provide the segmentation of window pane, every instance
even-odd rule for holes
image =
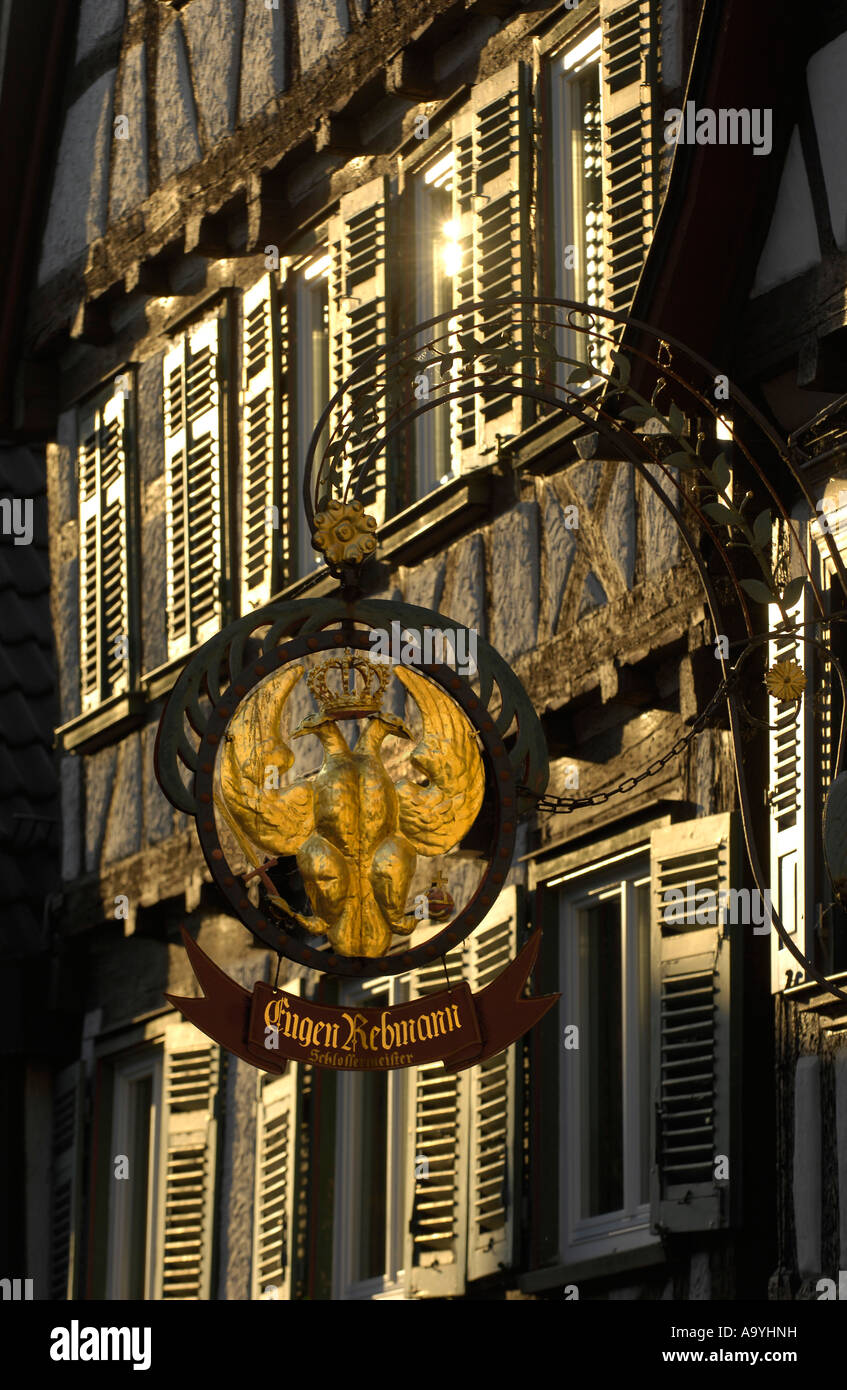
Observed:
[[[579,964],[581,1081],[581,1132],[583,1138],[581,1168],[581,1213],[586,1218],[623,1208],[622,1052],[622,939],[620,898],[616,897],[582,910],[579,915]]]
[[[325,267],[326,257],[320,252],[297,280],[295,328],[292,348],[296,365],[296,402],[297,492],[293,512],[297,520],[296,578],[311,572],[319,562],[313,550],[311,539],[303,519],[301,498],[306,456],[316,425],[329,400],[328,278]],[[327,431],[325,427],[316,450],[316,456],[319,461],[327,441]]]
[[[357,1281],[384,1275],[386,1266],[386,1214],[388,1074],[380,1074],[365,1074],[359,1078],[361,1114],[361,1146],[358,1171],[359,1229]]]
[[[132,1300],[143,1300],[145,1295],[150,1138],[150,1123],[152,1100],[152,1076],[148,1075],[130,1083],[130,1138],[128,1195],[129,1199],[129,1246],[127,1266],[126,1297]]]
[[[637,963],[639,1067],[638,1071],[640,1143],[639,1200],[642,1204],[649,1202],[650,1128],[650,1049],[651,1043],[650,1020],[650,956],[651,934],[650,907],[650,882],[635,886],[635,920]]]
[[[452,231],[452,163],[446,158],[434,167],[442,171],[438,178],[428,182],[424,176],[417,181],[415,189],[415,317],[419,323],[447,312],[452,306],[454,266],[450,258],[456,249]],[[428,494],[450,470],[450,433],[449,406],[445,398],[443,404],[421,415],[415,425],[415,495],[418,499]],[[437,351],[446,351],[446,323],[421,333],[417,344],[421,346],[438,338]],[[440,376],[431,370],[427,373],[430,393],[437,391],[439,400],[445,395]]]

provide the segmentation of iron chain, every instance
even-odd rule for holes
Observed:
[[[736,676],[733,670],[721,683],[703,711],[694,721],[687,733],[679,737],[665,754],[655,759],[639,773],[628,777],[619,785],[580,797],[571,798],[557,796],[546,793],[539,795],[524,785],[519,785],[517,789],[519,795],[535,799],[535,810],[539,812],[566,814],[583,807],[603,804],[615,796],[629,791],[649,777],[654,776],[685,749],[699,732],[718,704],[723,699]]]

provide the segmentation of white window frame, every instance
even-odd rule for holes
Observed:
[[[147,1077],[152,1078],[149,1136],[147,1208],[145,1251],[144,1298],[151,1301],[155,1296],[154,1287],[158,1260],[157,1239],[157,1223],[162,1115],[163,1054],[160,1048],[154,1050],[146,1049],[138,1055],[118,1058],[114,1061],[111,1153],[108,1162],[113,1165],[117,1155],[129,1155],[131,1151],[131,1121],[130,1098],[132,1084]],[[128,1227],[133,1178],[131,1171],[126,1181],[112,1177],[109,1192],[108,1237],[108,1259],[106,1281],[106,1297],[111,1300],[128,1299],[126,1262],[130,1255]]]
[[[573,137],[579,125],[576,79],[594,65],[600,74],[602,32],[599,24],[575,42],[571,41],[550,59],[549,71],[551,130],[549,174],[551,181],[556,258],[554,268],[554,293],[557,297],[583,302],[588,301],[587,276],[585,265],[585,237],[584,214],[581,207],[581,178],[571,159]],[[577,359],[584,335],[562,328],[559,334],[562,353]],[[562,253],[566,245],[575,245],[577,252],[575,268],[565,268]],[[571,367],[563,363],[556,363],[558,386],[565,387]],[[603,380],[596,375],[588,382],[568,386],[569,391],[583,391]],[[599,307],[604,303],[602,270],[599,293],[594,300]],[[605,239],[601,209],[601,241],[605,252]]]
[[[404,1236],[412,1187],[407,1169],[409,1161],[406,1118],[407,1072],[401,1069],[385,1070],[388,1090],[386,1180],[383,1198],[386,1204],[386,1232],[385,1271],[378,1277],[357,1281],[353,1272],[358,1239],[358,1215],[361,1209],[362,1190],[358,1170],[358,1156],[361,1151],[362,1088],[371,1072],[339,1072],[337,1076],[337,1098],[333,1272],[333,1301],[405,1299]],[[409,1000],[408,977],[385,977],[342,987],[341,1002],[346,1007],[389,1007]]]
[[[311,335],[316,325],[316,287],[329,279],[330,259],[328,245],[323,245],[297,264],[291,273],[294,285],[294,332],[292,336],[291,349],[294,361],[294,477],[295,485],[294,514],[297,518],[296,544],[292,558],[295,579],[303,578],[314,572],[324,561],[324,557],[315,551],[302,514],[302,497],[306,455],[314,430],[314,424],[307,424],[301,407],[304,401],[312,399],[314,392],[314,364],[311,351],[305,351],[307,343],[311,348]],[[327,326],[327,384],[329,380],[330,337]]]
[[[637,1098],[641,1095],[644,1069],[650,1075],[651,1032],[648,1019],[642,1031],[639,1027],[636,939],[635,887],[651,885],[649,842],[547,882],[547,890],[559,889],[561,1021],[563,1029],[574,1022],[580,1023],[580,1049],[561,1048],[560,1152],[560,1247],[562,1262],[566,1264],[654,1244],[657,1238],[650,1230],[650,1200],[638,1201],[638,1192],[649,1176],[639,1170],[644,1125],[649,1136],[651,1108],[643,1116],[638,1114]],[[580,1061],[588,1038],[579,1012],[578,910],[615,896],[622,898],[623,1072],[622,1084],[623,1114],[624,1207],[618,1211],[589,1217],[579,1217],[583,1142],[581,1119]]]

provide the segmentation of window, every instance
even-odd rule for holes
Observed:
[[[212,1295],[212,1268],[220,1050],[188,1023],[158,1019],[124,1037],[115,1037],[96,1045],[97,1061],[91,1137],[94,1176],[90,1193],[93,1239],[87,1250],[88,1277],[93,1297],[115,1299],[208,1300]]]
[[[136,638],[132,608],[133,578],[130,555],[134,526],[134,496],[131,481],[131,374],[127,373],[93,404],[78,412],[78,478],[80,557],[80,656],[82,713],[89,711],[114,695],[131,690],[135,674]]]
[[[562,1017],[566,1040],[563,1053],[562,1153],[566,1156],[563,1243],[568,1256],[574,1260],[612,1240],[618,1247],[649,1236],[650,1000],[650,863],[642,851],[635,863],[613,863],[588,875],[575,876],[561,891],[561,952]]]
[[[338,1122],[336,1146],[336,1246],[334,1268],[337,1299],[403,1298],[404,1294],[403,1255],[403,1221],[407,1211],[408,1165],[405,1106],[408,1077],[402,1070],[383,1073],[362,1072],[338,1075]],[[372,986],[346,989],[343,1000],[350,1006],[387,1007],[408,997],[408,987],[397,976],[389,980],[375,980]]]
[[[732,962],[756,919],[745,912],[746,891],[736,888],[737,828],[732,814],[718,814],[654,830],[648,846],[636,846],[547,880],[546,891],[558,890],[560,1012],[559,1173],[559,1262],[567,1268],[599,1257],[638,1249],[655,1242],[658,1232],[718,1229],[735,1219],[734,1194],[726,1181],[736,1090],[740,1080],[741,1033],[733,1031],[731,1000]]]
[[[114,1179],[109,1185],[110,1200],[107,1299],[143,1300],[152,1298],[156,1260],[155,1248],[162,1075],[161,1054],[149,1054],[117,1062],[114,1073],[111,1152],[115,1166]]]
[[[295,569],[292,578],[309,574],[323,559],[312,548],[311,538],[306,527],[302,504],[303,485],[307,452],[318,422],[330,399],[329,304],[329,284],[330,258],[326,247],[321,247],[293,275],[296,334],[296,363],[294,384],[294,413],[295,451],[297,462],[293,506],[295,545]],[[328,439],[328,431],[324,427],[317,448],[317,460],[321,458]]]
[[[228,548],[226,541],[228,508],[224,480],[225,362],[222,320],[216,316],[186,333],[164,360],[164,405],[166,509],[166,585],[169,658],[182,655],[217,632],[225,621],[224,578]]]
[[[597,29],[553,60],[551,75],[551,136],[549,154],[552,176],[553,226],[553,282],[555,296],[598,306],[603,304],[603,244],[602,143],[600,78],[601,29]],[[562,330],[560,350],[562,354],[580,361],[587,361],[585,335]],[[559,363],[560,385],[565,386],[570,367]],[[592,343],[592,362],[598,362],[599,344]]]
[[[448,147],[413,181],[413,251],[415,323],[421,323],[448,312],[453,306],[453,282],[461,267],[461,249],[458,243],[458,229],[453,217],[454,151]],[[427,395],[434,393],[440,404],[419,417],[415,424],[413,449],[414,471],[413,499],[424,497],[454,472],[451,455],[450,402],[440,378],[435,378],[423,360],[418,373],[425,378]],[[445,351],[448,343],[447,332],[449,325],[446,321],[436,328],[421,332],[417,344],[421,349],[435,337],[439,338],[438,351]],[[418,383],[416,392],[424,389]]]

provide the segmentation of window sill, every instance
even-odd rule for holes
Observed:
[[[143,722],[146,704],[145,696],[141,692],[135,691],[114,696],[96,708],[55,729],[56,744],[67,752],[91,753],[127,734]]]
[[[629,1250],[624,1250],[606,1255],[599,1255],[567,1265],[560,1264],[531,1271],[521,1276],[518,1281],[520,1290],[527,1293],[540,1293],[559,1287],[628,1274],[634,1274],[665,1264],[666,1258],[661,1241],[657,1238],[649,1244]]]

